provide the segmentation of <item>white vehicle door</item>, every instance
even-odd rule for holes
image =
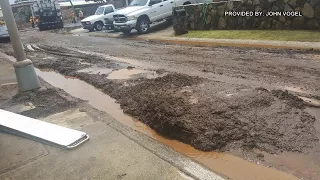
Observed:
[[[106,8],[105,6],[104,15],[104,20],[106,20],[107,17],[109,23],[110,20],[110,22],[113,21],[113,16],[115,12],[114,11],[113,7],[111,6],[107,6]],[[103,22],[105,23],[107,22]]]
[[[150,8],[150,15],[149,17],[151,21],[152,22],[162,19],[164,15],[165,10],[164,9],[164,5],[162,0],[150,0],[149,4]]]
[[[164,2],[164,9],[165,11],[164,18],[167,18],[172,16],[172,10],[174,6],[174,0],[163,0]]]

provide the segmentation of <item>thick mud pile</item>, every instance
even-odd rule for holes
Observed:
[[[171,74],[164,77],[151,80],[146,80],[134,86],[124,87],[119,90],[114,92],[114,97],[118,98],[121,105],[125,112],[139,119],[163,135],[172,138],[180,140],[204,151],[215,150],[226,150],[237,147],[252,148],[258,148],[272,153],[276,153],[284,150],[289,151],[302,151],[307,148],[311,148],[317,140],[315,134],[316,132],[313,126],[315,119],[314,117],[303,111],[303,103],[294,96],[286,95],[287,93],[279,91],[273,92],[263,89],[253,89],[242,87],[232,87],[223,83],[204,81],[198,78],[177,74]]]
[[[78,99],[72,97],[67,94],[63,91],[59,89],[51,87],[49,88],[45,88],[38,90],[30,91],[22,93],[18,93],[12,97],[13,98],[9,101],[2,103],[0,98],[0,108],[10,107],[15,105],[18,104],[24,104],[28,105],[28,103],[30,103],[35,106],[35,108],[27,111],[25,111],[21,114],[28,116],[29,117],[38,118],[47,116],[51,114],[63,111],[77,106],[81,101]]]
[[[237,85],[217,82],[181,74],[171,74],[153,79],[109,80],[104,75],[81,73],[75,71],[88,65],[81,65],[81,61],[97,64],[103,67],[119,67],[117,63],[101,57],[93,56],[89,57],[83,54],[70,51],[59,51],[65,55],[52,59],[34,58],[35,65],[41,68],[51,68],[65,75],[77,77],[104,91],[119,102],[124,112],[142,121],[156,131],[165,136],[176,139],[189,144],[201,150],[208,151],[214,150],[221,151],[237,148],[245,148],[249,149],[256,148],[272,153],[277,153],[283,151],[296,151],[300,152],[312,147],[318,140],[315,135],[316,131],[314,127],[315,118],[304,111],[303,101],[295,96],[279,90],[270,92],[261,88],[255,89],[242,85]],[[52,47],[51,51],[59,50]],[[42,49],[49,49],[43,45]]]

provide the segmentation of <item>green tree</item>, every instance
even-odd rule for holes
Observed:
[[[29,18],[33,15],[32,14],[30,7],[22,7],[18,9],[17,12],[18,15],[20,19],[24,20],[25,22],[29,22]]]
[[[80,8],[75,8],[75,13],[76,17],[79,17],[79,11],[83,9]]]

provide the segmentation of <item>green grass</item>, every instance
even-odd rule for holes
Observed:
[[[224,39],[240,39],[261,40],[267,40],[290,41],[313,42],[320,42],[320,31],[313,31],[291,30],[212,30],[202,31],[198,30],[200,31],[189,31],[189,33],[181,36],[181,37],[196,38],[201,38]]]

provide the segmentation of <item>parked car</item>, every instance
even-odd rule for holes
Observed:
[[[133,0],[128,7],[123,9],[119,10],[113,15],[114,23],[113,23],[115,28],[121,30],[125,34],[129,34],[132,29],[136,29],[140,34],[147,33],[150,29],[150,24],[159,22],[165,19],[172,19],[172,11],[173,7],[183,5],[191,4],[195,3],[199,3],[199,1],[206,1],[204,0]]]
[[[115,7],[111,4],[107,4],[109,5],[105,5],[98,7],[94,15],[88,17],[82,20],[81,21],[82,24],[84,29],[88,29],[90,31],[95,31],[93,30],[100,31],[101,31],[105,25],[106,26],[109,28],[112,28],[113,26],[113,16],[116,11]]]
[[[10,42],[10,36],[9,38],[8,30],[6,26],[5,22],[0,20],[0,42]]]

